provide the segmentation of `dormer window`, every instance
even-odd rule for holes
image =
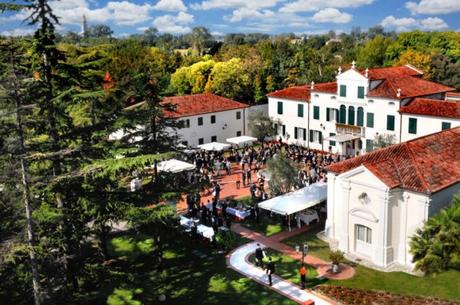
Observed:
[[[390,102],[388,103],[390,106],[394,106],[396,104],[394,102]]]

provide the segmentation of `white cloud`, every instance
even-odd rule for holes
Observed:
[[[224,9],[234,8],[238,9],[239,8],[250,8],[255,9],[268,8],[276,6],[278,2],[281,2],[285,0],[224,0],[226,1],[220,0],[205,0],[200,3],[195,3],[190,6],[196,10]]]
[[[153,8],[153,6],[146,4],[139,5],[128,1],[108,1],[105,6],[98,8],[90,8],[89,2],[86,0],[70,0],[60,1],[54,0],[49,2],[54,14],[58,17],[61,24],[64,25],[77,25],[81,24],[82,15],[85,15],[89,23],[96,23],[113,22],[118,25],[132,25],[144,22],[152,19],[150,13]],[[23,20],[29,16],[30,12],[26,10],[24,10],[6,18],[8,19],[3,18],[2,21]]]
[[[158,17],[153,21],[153,25],[157,28],[159,32],[164,32],[180,34],[186,33],[191,31],[191,28],[187,25],[193,22],[194,16],[190,14],[184,12],[180,12],[176,15],[165,15]]]
[[[436,31],[448,28],[448,26],[444,20],[440,18],[436,17],[430,17],[420,21],[421,24],[424,29],[431,31]]]
[[[333,1],[319,0],[298,0],[293,2],[285,4],[284,6],[280,8],[280,12],[287,12],[291,13],[302,12],[312,12],[317,11],[328,8],[352,8],[370,4],[374,2],[374,0],[337,0]]]
[[[399,32],[407,31],[411,28],[413,28],[417,26],[418,25],[417,21],[413,18],[396,18],[393,16],[387,16],[386,18],[382,20],[381,25],[386,28],[393,29],[394,29]]]
[[[0,34],[3,36],[22,36],[29,35],[33,34],[35,30],[33,29],[27,29],[15,28],[17,29],[10,30],[6,30],[1,32]]]
[[[154,9],[164,11],[176,12],[177,11],[186,11],[187,9],[182,0],[160,0],[154,7]]]
[[[255,9],[247,8],[239,8],[241,9],[234,10],[231,16],[224,17],[224,19],[228,19],[231,22],[238,22],[242,20],[247,18],[254,19],[261,19],[270,18],[274,16],[274,12],[270,10],[264,10],[260,11]]]
[[[412,14],[447,14],[456,12],[460,10],[460,0],[421,0],[419,3],[412,1],[406,3],[406,8],[410,10]]]
[[[431,17],[419,20],[410,17],[408,18],[396,18],[393,16],[387,16],[383,21],[382,19],[381,25],[386,28],[393,29],[399,32],[408,31],[417,28],[421,28],[428,31],[434,31],[444,29],[449,27],[441,18],[435,17]]]
[[[342,12],[334,8],[325,8],[315,13],[311,19],[316,22],[321,23],[347,23],[351,21],[352,19],[352,15]]]

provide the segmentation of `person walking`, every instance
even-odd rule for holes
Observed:
[[[243,187],[247,186],[246,185],[246,174],[244,170],[244,168],[241,172],[241,176],[243,184]]]
[[[268,274],[269,286],[272,286],[272,276],[275,272],[275,267],[274,262],[273,262],[271,257],[269,257],[269,261],[266,266],[266,274]]]
[[[307,269],[306,269],[304,264],[302,264],[302,266],[299,271],[300,274],[301,286],[302,289],[305,289],[306,281]]]
[[[256,262],[256,266],[259,267],[259,265],[262,269],[264,268],[263,263],[264,254],[262,249],[259,243],[257,243],[257,247],[255,251]]]

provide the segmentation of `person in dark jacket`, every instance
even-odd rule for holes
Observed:
[[[272,286],[272,276],[275,272],[275,267],[274,262],[273,262],[271,257],[269,257],[269,261],[266,266],[266,274],[268,274],[269,285]]]
[[[256,266],[264,268],[263,263],[264,254],[262,249],[259,243],[257,243],[257,247],[255,251],[256,265]]]

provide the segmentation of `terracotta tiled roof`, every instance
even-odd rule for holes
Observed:
[[[250,107],[246,104],[238,102],[216,95],[209,93],[205,93],[201,94],[180,96],[166,97],[160,102],[164,105],[170,105],[176,108],[173,112],[172,110],[165,111],[165,116],[172,118],[176,118],[197,115],[201,114],[225,111]]]
[[[314,85],[314,89],[311,91],[327,93],[337,94],[337,83],[335,82],[327,82],[323,83],[319,83]]]
[[[380,97],[396,99],[401,99],[411,97],[419,97],[426,96],[439,93],[445,93],[451,91],[455,91],[455,89],[447,86],[426,80],[416,77],[404,77],[400,78],[391,78],[385,79],[382,83],[372,90],[368,92],[367,97]],[[397,96],[398,89],[401,89],[401,93],[400,97]]]
[[[460,127],[457,127],[402,143],[394,145],[328,166],[327,170],[338,174],[343,173],[363,165],[390,188],[400,188],[428,194],[434,193],[460,181]]]
[[[368,70],[368,78],[371,80],[381,80],[391,78],[397,78],[413,76],[422,76],[423,72],[409,65],[392,67],[377,68],[373,68]],[[365,70],[360,69],[359,72],[365,75]]]
[[[275,97],[288,99],[295,100],[309,101],[310,99],[310,85],[304,85],[302,86],[295,86],[280,90],[275,91],[266,95],[269,97]]]
[[[451,118],[460,119],[460,101],[449,101],[430,99],[420,98],[416,98],[407,105],[400,108],[399,112],[408,114],[425,115],[430,116]]]

